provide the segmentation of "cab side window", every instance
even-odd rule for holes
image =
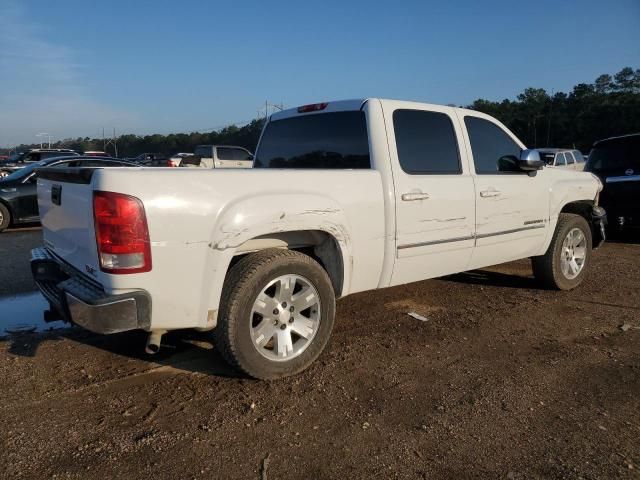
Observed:
[[[477,174],[498,174],[519,172],[517,165],[521,150],[519,146],[510,136],[494,123],[478,117],[466,116],[464,119],[470,141],[475,168]]]
[[[220,160],[234,160],[234,149],[228,148],[222,148],[218,147],[217,150],[217,158]]]
[[[567,164],[574,164],[575,162],[574,158],[571,152],[565,152],[565,156],[567,161]]]
[[[252,157],[250,153],[243,149],[237,148],[235,148],[233,153],[235,158],[234,157],[235,160],[244,161],[252,160]]]
[[[556,160],[555,165],[558,166],[565,166],[566,164],[565,156],[564,153],[558,153],[556,156]]]
[[[462,173],[457,139],[451,119],[445,113],[404,109],[393,112],[393,121],[399,162],[403,171],[409,174],[458,174]]]

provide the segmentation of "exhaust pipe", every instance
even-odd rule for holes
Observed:
[[[164,330],[152,330],[149,334],[146,344],[145,351],[148,354],[155,354],[159,352],[161,346],[161,342],[162,336],[168,331]]]

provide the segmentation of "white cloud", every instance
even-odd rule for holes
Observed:
[[[56,139],[81,136],[96,136],[103,126],[119,125],[137,123],[135,114],[110,107],[91,95],[83,86],[83,65],[76,60],[77,56],[71,48],[43,39],[39,33],[43,28],[17,2],[3,1],[0,10],[0,145],[13,145],[21,143],[32,143],[36,141],[35,134],[39,132],[48,132]]]

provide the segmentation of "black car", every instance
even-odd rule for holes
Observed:
[[[150,167],[172,167],[173,165],[167,156],[160,153],[144,153],[132,158],[127,159],[137,163],[140,165]]]
[[[603,183],[604,187],[600,197],[600,204],[606,209],[610,226],[619,229],[631,226],[640,227],[640,133],[629,135],[611,138],[595,142],[589,155],[585,170],[596,174]]]
[[[8,176],[0,179],[0,233],[10,225],[39,222],[39,215],[37,200],[36,169],[40,167],[121,167],[125,166],[138,167],[136,163],[104,157],[93,157],[74,156],[70,157],[57,157],[32,163],[14,172]]]

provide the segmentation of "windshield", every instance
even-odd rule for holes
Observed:
[[[586,168],[589,171],[612,170],[620,170],[631,169],[640,171],[640,135],[637,136],[625,137],[618,139],[603,142],[595,146],[590,153]]]
[[[370,167],[369,147],[365,114],[361,111],[346,111],[307,115],[268,122],[255,157],[254,168],[304,168],[327,169],[365,169]]]
[[[36,168],[41,167],[47,164],[48,163],[43,161],[32,163],[20,169],[3,178],[3,180],[9,181],[14,180],[19,180],[24,178],[34,171]]]

